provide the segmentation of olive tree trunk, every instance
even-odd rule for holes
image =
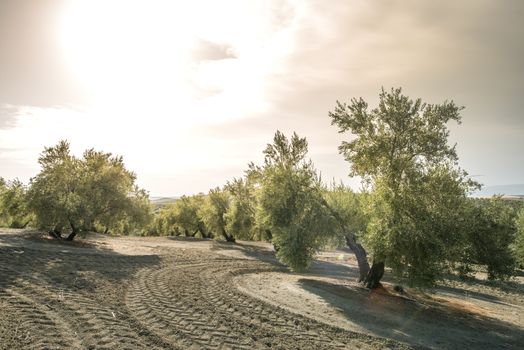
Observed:
[[[365,286],[370,289],[374,289],[380,286],[380,281],[384,274],[384,262],[376,262],[374,260],[371,268],[367,274],[364,281]]]
[[[367,253],[363,247],[360,243],[356,242],[356,238],[354,234],[350,233],[346,233],[345,237],[346,243],[351,250],[352,250],[355,255],[359,269],[359,282],[363,282],[367,277],[368,273],[370,269],[369,264],[367,258]]]
[[[348,229],[347,225],[341,217],[328,203],[324,198],[323,204],[329,211],[343,231],[347,246],[352,250],[356,257],[359,269],[359,282],[364,281],[370,269],[368,261],[366,252],[364,248],[361,244],[356,241],[356,235]]]
[[[224,229],[222,229],[222,235],[227,242],[231,242],[234,243],[236,242],[235,238],[231,235],[227,234],[226,230]]]
[[[66,238],[65,240],[69,241],[73,241],[78,232],[78,228],[72,223],[70,221],[70,224],[72,231]]]

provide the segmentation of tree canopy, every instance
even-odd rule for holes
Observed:
[[[450,121],[460,122],[460,107],[448,101],[438,105],[424,103],[419,99],[413,100],[403,94],[401,89],[383,90],[379,95],[378,107],[371,109],[363,99],[352,99],[349,105],[338,102],[334,111],[329,113],[333,124],[338,125],[340,133],[349,132],[352,139],[341,144],[339,150],[351,164],[351,175],[360,176],[371,191],[370,200],[367,209],[370,221],[365,234],[365,240],[372,253],[375,265],[379,269],[384,263],[413,284],[432,284],[440,274],[454,240],[456,211],[465,200],[467,192],[476,186],[458,166],[455,147],[448,144],[449,131],[446,124]],[[382,274],[378,273],[367,281],[369,287],[376,287]]]
[[[171,204],[155,209],[154,218],[148,192],[136,186],[136,175],[125,167],[122,157],[92,149],[86,150],[80,158],[72,154],[67,140],[52,147],[45,147],[39,158],[41,170],[26,186],[18,180],[6,181],[0,177],[0,225],[21,228],[33,224],[60,239],[65,232],[71,241],[80,231],[114,232],[132,234],[180,235],[229,241],[265,239],[273,243],[278,258],[296,272],[307,268],[317,251],[327,243],[346,244],[356,255],[361,280],[369,288],[378,287],[385,265],[411,285],[431,285],[448,271],[458,271],[463,277],[472,271],[473,264],[486,266],[489,279],[505,279],[514,274],[516,265],[524,266],[524,210],[519,203],[505,201],[501,198],[473,199],[467,195],[479,186],[459,165],[455,146],[448,143],[450,122],[461,123],[460,108],[452,101],[430,104],[405,96],[400,89],[380,90],[378,107],[372,108],[361,98],[350,100],[349,104],[338,102],[333,112],[329,113],[331,120],[347,138],[338,149],[350,164],[350,175],[362,178],[363,193],[356,193],[342,184],[329,187],[323,184],[311,160],[307,159],[308,141],[294,133],[289,138],[278,130],[263,151],[264,161],[259,165],[250,162],[244,175],[208,192],[179,198]],[[373,263],[370,270],[366,249],[371,253]]]
[[[72,232],[67,236],[71,241],[80,230],[88,231],[100,226],[107,232],[111,227],[118,227],[122,229],[130,229],[133,225],[129,223],[135,221],[147,222],[150,218],[150,209],[147,193],[135,185],[136,175],[125,168],[122,157],[114,156],[109,153],[100,152],[92,149],[85,151],[81,159],[72,155],[68,141],[60,141],[56,146],[45,148],[39,159],[42,170],[30,181],[29,200],[28,205],[35,214],[38,226],[52,231],[55,235],[60,236],[63,229],[69,227]]]
[[[27,189],[22,182],[17,179],[9,181],[6,181],[0,177],[0,225],[7,226],[13,228],[24,228],[31,222],[33,218],[27,206]]]
[[[325,207],[320,184],[317,178],[316,172],[311,161],[305,159],[307,152],[307,141],[294,133],[289,140],[281,132],[277,131],[273,140],[273,144],[268,144],[264,152],[265,158],[263,167],[250,166],[251,176],[260,178],[260,189],[258,198],[257,217],[262,225],[270,231],[273,242],[278,249],[277,257],[294,270],[302,270],[306,268],[312,259],[313,255],[333,232],[333,219]]]
[[[518,263],[521,268],[524,268],[524,206],[520,210],[516,219],[516,234],[515,239],[511,247],[517,263]]]

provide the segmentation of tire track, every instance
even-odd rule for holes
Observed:
[[[202,249],[163,249],[164,255],[140,256],[127,256],[95,250],[88,254],[71,248],[67,251],[47,247],[43,250],[29,248],[0,246],[0,349],[183,349],[192,348],[219,349],[260,349],[271,348],[294,349],[371,348],[400,347],[397,343],[348,332],[294,314],[241,293],[235,286],[233,279],[238,274],[280,270],[276,266],[258,260],[227,257]]]
[[[143,269],[136,276],[135,282],[129,288],[126,297],[126,305],[130,311],[142,325],[172,344],[187,347],[193,346],[212,349],[230,348],[235,349],[268,348],[272,347],[291,349],[326,349],[356,347],[376,347],[377,339],[371,337],[334,328],[270,305],[241,293],[234,286],[233,277],[238,274],[276,270],[273,266],[258,261],[243,259],[227,259],[214,257],[207,261],[202,261],[191,264],[176,265],[176,261],[166,263],[159,269]],[[381,346],[402,347],[398,343],[381,341]]]
[[[82,348],[91,349],[135,349],[154,348],[154,344],[141,336],[137,330],[133,328],[134,323],[127,320],[131,317],[118,310],[126,310],[122,302],[108,305],[97,298],[96,292],[88,293],[93,288],[87,288],[88,294],[84,289],[85,285],[76,286],[79,276],[72,274],[68,283],[57,284],[55,280],[47,276],[45,271],[34,267],[45,266],[52,261],[51,257],[40,254],[31,255],[31,259],[17,258],[17,264],[9,267],[2,265],[1,269],[4,279],[0,278],[0,288],[5,284],[5,276],[11,276],[8,289],[4,289],[1,298],[8,302],[12,300],[13,309],[17,317],[26,320],[22,324],[26,333],[31,334],[39,332],[37,338],[45,341],[21,346],[30,349],[78,349]],[[67,254],[55,254],[52,259],[59,257],[67,261],[78,257]],[[112,264],[114,268],[118,268],[118,261],[103,261]],[[89,268],[96,270],[100,267],[96,265]],[[63,337],[63,341],[52,341]],[[121,296],[125,289],[122,288]]]
[[[5,349],[11,348],[10,343],[23,345],[24,348],[31,349],[54,349],[79,348],[79,344],[76,339],[67,336],[69,329],[67,324],[41,304],[29,297],[12,290],[8,290],[0,292],[0,296],[4,304],[2,310],[16,310],[18,318],[12,324],[13,329],[11,339],[1,339],[0,344]]]

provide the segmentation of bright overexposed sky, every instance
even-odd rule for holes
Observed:
[[[139,184],[155,195],[177,195],[204,192],[242,174],[249,161],[261,162],[263,150],[277,129],[289,134],[294,130],[309,140],[310,156],[325,179],[339,179],[357,188],[358,182],[347,177],[349,166],[338,153],[337,146],[349,135],[339,135],[327,115],[337,101],[363,96],[373,106],[381,87],[403,87],[406,94],[435,104],[451,98],[465,107],[462,126],[452,126],[451,142],[457,142],[461,165],[485,185],[524,183],[524,98],[524,25],[524,3],[518,0],[424,1],[347,0],[317,1],[270,0],[198,0],[188,1],[134,0],[0,0],[0,176],[27,181],[39,171],[37,159],[44,146],[52,146],[62,139],[69,140],[76,155],[91,147],[124,156],[125,165],[137,174]]]

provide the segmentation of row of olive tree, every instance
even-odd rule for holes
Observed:
[[[236,239],[253,240],[270,240],[275,245],[279,259],[295,270],[303,270],[309,265],[314,253],[329,241],[345,239],[361,249],[364,255],[361,260],[367,264],[364,250],[356,241],[356,235],[364,226],[357,195],[344,186],[335,186],[330,190],[321,184],[312,162],[306,159],[308,149],[306,139],[295,134],[289,139],[277,130],[272,143],[268,145],[264,151],[265,156],[263,165],[250,164],[245,176],[227,183],[222,189],[218,188],[212,190],[206,195],[185,196],[159,210],[156,214],[153,234],[195,236],[221,239],[232,242]]]
[[[338,148],[351,165],[351,175],[361,177],[365,192],[357,195],[344,186],[327,187],[322,184],[313,163],[307,158],[308,146],[306,139],[294,134],[288,139],[279,131],[264,151],[264,161],[261,165],[250,164],[245,175],[209,192],[182,198],[158,211],[151,226],[151,211],[147,193],[135,186],[135,175],[124,167],[122,158],[88,149],[81,159],[71,155],[68,143],[64,141],[43,151],[39,160],[42,170],[26,187],[18,181],[0,181],[0,224],[24,228],[31,222],[59,237],[66,230],[71,241],[79,231],[87,230],[194,236],[222,239],[233,243],[237,239],[266,239],[273,242],[279,259],[296,271],[307,268],[315,252],[328,242],[344,242],[353,250],[358,262],[361,280],[370,288],[378,287],[386,266],[410,284],[430,285],[449,271],[469,272],[474,264],[486,265],[489,278],[505,278],[513,274],[516,264],[524,265],[524,208],[520,211],[499,198],[488,200],[473,200],[467,195],[479,186],[459,166],[455,148],[448,145],[448,121],[460,122],[460,108],[452,102],[434,105],[410,99],[399,89],[380,92],[378,107],[370,109],[364,99],[352,99],[350,104],[338,103],[330,118],[349,139]],[[372,262],[371,269],[368,262],[368,252]]]
[[[486,265],[489,279],[509,277],[513,272],[517,262],[522,263],[524,213],[516,221],[517,211],[500,199],[474,200],[467,196],[480,186],[458,166],[458,157],[454,146],[448,146],[448,121],[460,122],[460,109],[451,101],[438,105],[426,104],[403,95],[401,89],[380,92],[378,108],[370,109],[364,99],[353,99],[350,104],[339,103],[330,116],[341,132],[350,134],[350,141],[343,142],[339,149],[351,166],[351,175],[361,177],[366,193],[357,195],[343,187],[326,188],[320,182],[312,162],[307,159],[307,140],[294,134],[289,140],[279,131],[264,151],[265,159],[262,165],[250,164],[246,176],[208,194],[185,198],[159,213],[157,226],[161,232],[195,235],[199,232],[202,237],[221,237],[229,241],[239,238],[248,239],[269,239],[274,243],[279,259],[297,271],[306,268],[317,250],[330,240],[343,240],[356,254],[361,278],[369,289],[378,286],[386,267],[413,285],[430,285],[450,271],[470,272],[472,264]],[[372,257],[372,268],[368,266],[367,254],[364,245]]]
[[[57,238],[62,238],[62,234],[67,232],[66,240],[72,240],[80,231],[93,231],[131,233],[146,229],[152,219],[151,207],[147,193],[135,185],[136,175],[125,168],[122,157],[114,156],[109,153],[100,152],[92,149],[85,151],[82,158],[78,158],[71,154],[68,141],[60,141],[55,147],[46,147],[40,156],[39,163],[42,169],[30,182],[27,187],[17,180],[9,182],[0,181],[0,217],[3,225],[13,227],[24,227],[29,224],[48,231]]]

